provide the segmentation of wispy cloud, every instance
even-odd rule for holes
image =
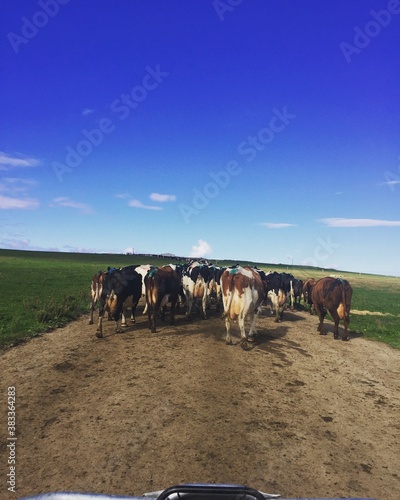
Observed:
[[[400,184],[400,180],[389,180],[391,181],[387,181],[380,184],[381,185],[394,186]]]
[[[150,196],[149,196],[152,201],[163,202],[172,202],[176,201],[176,195],[167,194],[151,193]]]
[[[131,196],[129,194],[125,193],[120,193],[115,195],[115,197],[118,199],[129,199]]]
[[[400,221],[394,221],[374,219],[361,219],[339,218],[326,218],[319,221],[330,227],[396,227],[400,226]]]
[[[190,257],[195,257],[199,258],[200,257],[204,257],[212,252],[212,249],[208,242],[202,239],[198,239],[197,245],[193,245],[190,253]]]
[[[128,202],[128,205],[131,207],[149,210],[163,210],[163,208],[158,206],[146,205],[144,204],[140,201],[136,199],[133,199]]]
[[[37,185],[36,181],[30,179],[5,177],[1,180],[0,185],[0,196],[0,209],[5,210],[13,209],[26,210],[36,210],[39,206],[39,201],[36,199],[28,196],[29,189]]]
[[[28,157],[21,155],[16,154],[12,155],[8,154],[4,152],[0,151],[0,170],[6,171],[11,170],[15,168],[19,168],[34,167],[38,166],[40,163],[37,159]]]
[[[281,229],[289,227],[293,227],[297,225],[293,224],[287,223],[275,223],[266,222],[258,224],[269,229]]]
[[[95,112],[95,109],[85,108],[82,111],[82,115],[85,116],[92,114]]]
[[[76,209],[80,211],[80,212],[84,214],[89,215],[94,213],[94,210],[87,204],[81,202],[77,202],[67,197],[57,197],[52,200],[52,204],[49,205],[52,207],[66,207]]]
[[[13,195],[23,193],[27,191],[31,188],[36,186],[37,184],[36,180],[21,178],[3,178],[0,183],[0,191],[9,195]]]
[[[39,202],[37,199],[29,198],[20,198],[5,196],[0,195],[0,210],[20,209],[21,210],[33,210],[39,208]]]

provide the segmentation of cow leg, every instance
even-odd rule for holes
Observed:
[[[240,313],[238,319],[238,323],[240,331],[240,335],[242,340],[246,340],[245,325],[245,315],[242,313]]]
[[[130,320],[131,318],[131,323],[134,324],[136,323],[136,319],[135,314],[136,316],[136,310],[138,303],[140,299],[140,296],[137,300],[133,300],[133,298],[132,297],[131,315]]]
[[[251,322],[248,338],[248,340],[252,342],[254,341],[254,337],[257,335],[256,324],[256,314],[253,314],[253,316]]]
[[[339,323],[340,319],[339,316],[336,311],[330,311],[330,313],[334,321],[334,339],[339,339]]]
[[[89,325],[93,324],[94,307],[95,305],[93,300],[91,301],[90,310],[90,314]]]
[[[149,328],[152,333],[156,333],[156,321],[157,313],[158,311],[152,306],[148,306],[148,314],[149,324]]]
[[[348,329],[348,328],[350,321],[350,317],[346,315],[343,321],[344,327],[344,331],[342,335],[342,340],[345,341],[349,340]]]
[[[99,314],[98,324],[96,333],[96,337],[101,338],[103,338],[102,323],[104,312],[104,307],[100,305]]]
[[[171,301],[170,320],[170,325],[174,325],[175,314],[175,310],[178,300],[178,295],[171,295]]]
[[[276,317],[275,321],[277,322],[281,322],[281,308],[282,307],[278,306],[276,312]]]
[[[316,311],[319,318],[319,324],[317,328],[317,331],[319,331],[320,335],[326,335],[326,332],[324,332],[323,327],[323,322],[326,315],[326,310],[323,309],[314,305],[314,307]]]
[[[202,307],[203,319],[207,319],[207,315],[208,297],[205,289],[204,294],[202,300]]]
[[[225,318],[226,336],[226,344],[228,345],[232,345],[231,332],[231,324],[230,320],[227,315]]]

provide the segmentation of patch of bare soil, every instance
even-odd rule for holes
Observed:
[[[283,323],[276,324],[268,315],[257,318],[259,339],[245,350],[238,345],[226,346],[224,324],[215,312],[211,310],[210,319],[188,321],[178,314],[175,327],[159,322],[158,333],[150,334],[145,317],[139,315],[135,326],[128,326],[125,333],[115,335],[112,323],[105,323],[105,339],[96,339],[94,325],[88,326],[88,317],[84,317],[68,326],[1,353],[1,469],[0,498],[6,499],[52,491],[74,491],[127,495],[140,494],[185,482],[210,482],[239,483],[290,497],[309,496],[365,496],[388,500],[398,500],[400,496],[399,458],[400,454],[400,351],[353,335],[348,343],[333,339],[332,325],[328,324],[329,335],[321,336],[316,332],[317,318],[305,312],[286,312]],[[7,491],[7,417],[6,398],[8,386],[15,386],[17,397],[17,495]]]

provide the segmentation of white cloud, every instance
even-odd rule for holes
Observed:
[[[24,156],[20,155],[15,155],[13,156],[6,153],[0,151],[0,170],[10,170],[14,168],[25,167],[35,167],[39,165],[39,161],[37,159]]]
[[[152,193],[150,194],[150,198],[152,201],[163,202],[172,202],[176,201],[176,195],[167,194]]]
[[[339,218],[327,218],[319,220],[329,227],[395,227],[400,226],[400,221],[393,221],[374,219],[361,219]]]
[[[211,247],[205,240],[199,239],[197,245],[193,245],[191,250],[190,257],[204,257],[212,252],[212,248]]]
[[[269,229],[279,229],[296,226],[294,224],[286,223],[272,223],[266,222],[264,223],[260,223],[260,225]]]
[[[115,197],[118,199],[126,199],[130,198],[130,195],[126,193],[120,193],[115,195]]]
[[[80,212],[87,215],[89,214],[93,214],[94,212],[92,208],[88,205],[84,203],[74,201],[67,197],[57,197],[52,200],[53,204],[49,205],[52,207],[66,207],[80,210]]]
[[[39,201],[35,199],[29,198],[17,198],[5,196],[0,195],[0,209],[6,210],[8,209],[12,209],[33,210],[39,208]]]
[[[131,207],[144,209],[149,210],[163,210],[163,208],[158,206],[154,206],[148,205],[143,204],[143,203],[136,199],[135,199],[128,201],[128,205]]]

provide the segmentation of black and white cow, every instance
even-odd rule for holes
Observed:
[[[201,300],[201,306],[203,318],[207,319],[207,310],[209,303],[209,283],[212,277],[212,274],[209,265],[195,261],[188,265],[188,267],[183,271],[182,280],[183,291],[185,295],[187,308],[187,313],[186,311],[187,318],[190,318],[192,314],[192,310],[198,300]]]
[[[102,322],[104,313],[106,310],[115,322],[116,333],[121,332],[121,326],[126,326],[125,318],[127,306],[131,308],[131,316],[134,323],[135,319],[135,313],[136,307],[141,297],[142,289],[142,276],[134,270],[138,266],[128,266],[121,269],[117,269],[111,268],[103,275],[102,290],[100,301],[99,318],[96,337],[103,338]]]
[[[282,274],[275,271],[270,273],[266,274],[263,281],[265,290],[268,298],[272,305],[272,310],[275,314],[275,321],[278,322],[283,320],[283,313],[286,301],[287,296],[288,284],[289,282],[289,292],[290,290],[290,280],[288,281],[285,276],[282,280]]]

